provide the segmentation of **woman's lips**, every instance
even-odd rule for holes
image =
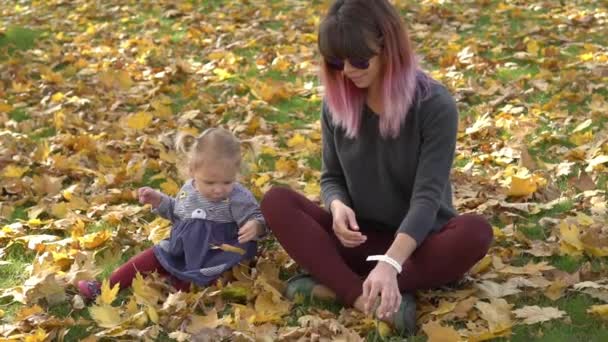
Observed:
[[[349,79],[351,79],[351,81],[356,82],[360,82],[363,78],[363,76],[349,76]]]

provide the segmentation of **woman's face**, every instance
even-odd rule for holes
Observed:
[[[364,88],[368,88],[376,83],[379,79],[381,66],[380,59],[378,55],[374,55],[369,61],[369,66],[365,69],[358,68],[352,65],[348,60],[344,60],[344,68],[343,70],[344,76],[351,80],[355,85],[357,87],[362,89]]]

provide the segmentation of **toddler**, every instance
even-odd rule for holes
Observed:
[[[240,142],[233,134],[223,128],[210,128],[197,137],[187,134],[179,134],[176,140],[176,149],[187,155],[187,171],[190,178],[183,186],[174,199],[149,187],[143,187],[138,190],[139,201],[143,204],[150,204],[155,212],[172,222],[173,226],[169,238],[135,256],[112,273],[109,281],[111,287],[118,283],[121,289],[129,287],[138,271],[143,274],[155,271],[170,278],[174,287],[179,290],[188,291],[191,283],[206,287],[223,273],[243,260],[250,260],[256,255],[257,247],[256,240],[266,232],[266,226],[257,202],[251,192],[236,181],[241,163]],[[84,298],[92,300],[100,293],[101,283],[97,281],[79,281],[78,286],[79,291]]]

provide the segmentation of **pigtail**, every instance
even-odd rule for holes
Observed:
[[[257,155],[254,144],[250,139],[248,140],[240,140],[241,156],[241,160],[239,168],[241,175],[250,175],[250,165],[255,165]]]
[[[192,150],[192,149],[197,142],[197,138],[193,135],[189,133],[183,132],[179,132],[176,137],[175,142],[175,148],[177,152],[183,155],[188,155]]]

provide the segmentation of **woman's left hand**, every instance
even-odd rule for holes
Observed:
[[[365,313],[369,315],[374,308],[379,295],[381,301],[376,311],[377,317],[381,319],[388,318],[398,311],[401,303],[401,296],[398,285],[397,278],[397,271],[390,264],[383,262],[378,262],[375,268],[372,270],[363,284],[363,293],[362,297],[364,302]]]

